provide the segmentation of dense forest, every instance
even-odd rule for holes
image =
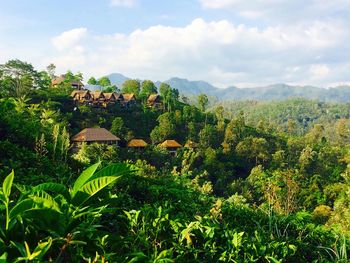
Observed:
[[[89,77],[89,84],[102,86],[106,92],[134,93],[137,104],[127,108],[114,105],[106,107],[94,107],[75,103],[71,96],[72,90],[71,81],[83,81],[82,73],[67,72],[62,83],[52,88],[51,82],[56,76],[54,65],[48,66],[46,71],[38,71],[30,64],[17,60],[11,60],[0,66],[0,173],[2,185],[0,193],[0,259],[4,262],[211,262],[348,262],[350,223],[350,135],[349,104],[334,104],[297,98],[278,102],[258,102],[254,101],[228,102],[212,105],[206,94],[200,94],[193,103],[168,84],[162,82],[158,89],[152,81],[126,80],[120,88],[112,85],[108,78]],[[81,130],[91,127],[103,127],[123,140],[120,146],[97,143],[89,144],[84,143],[74,150],[70,138]],[[158,145],[166,139],[174,139],[182,145],[175,155]],[[146,105],[147,96],[159,92],[164,108],[153,108]],[[133,138],[144,139],[149,145],[144,149],[133,149],[124,146]]]

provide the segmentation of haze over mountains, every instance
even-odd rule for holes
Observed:
[[[239,88],[232,86],[224,89],[216,87],[205,81],[192,81],[185,79],[174,77],[164,82],[174,88],[178,89],[180,93],[188,96],[192,96],[204,93],[210,96],[216,97],[219,100],[225,101],[232,100],[255,100],[259,101],[284,100],[291,98],[304,98],[318,100],[328,102],[350,102],[350,86],[340,86],[328,89],[311,86],[293,86],[285,84],[276,84],[252,88]],[[122,86],[123,82],[129,78],[119,73],[113,73],[108,76],[111,81],[111,83],[120,87]],[[155,85],[158,87],[162,83],[156,80]]]

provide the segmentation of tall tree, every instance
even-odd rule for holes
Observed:
[[[146,100],[151,94],[155,94],[157,93],[157,89],[154,83],[150,80],[146,80],[142,82],[141,88],[140,97],[142,100]]]
[[[138,97],[140,92],[140,81],[134,79],[130,79],[125,81],[122,86],[122,93],[131,93],[135,94],[136,97]]]
[[[41,77],[39,73],[34,68],[31,64],[18,60],[10,60],[4,64],[0,65],[0,84],[1,88],[0,93],[4,96],[10,96],[19,97],[28,94],[32,89],[36,89],[41,87]]]
[[[99,82],[95,79],[97,78],[91,77],[90,77],[87,83],[91,85],[97,85],[98,83]]]
[[[103,77],[98,80],[98,85],[105,87],[111,86],[111,82],[109,78],[106,76]]]

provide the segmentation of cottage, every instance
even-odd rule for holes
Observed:
[[[125,107],[130,107],[135,105],[136,103],[136,98],[134,94],[132,93],[127,93],[123,94],[123,96],[124,99],[122,105]]]
[[[115,97],[115,93],[103,93],[105,99],[103,103],[103,106],[107,107],[108,105],[115,104],[117,102],[117,98]]]
[[[91,92],[92,100],[92,104],[95,106],[99,106],[103,105],[103,104],[105,101],[105,96],[103,92],[97,91],[93,91],[95,92]]]
[[[81,81],[73,80],[69,82],[71,83],[70,84],[73,89],[81,90],[84,88],[84,84]],[[61,76],[56,78],[52,80],[52,83],[51,81],[53,87],[56,87],[61,84],[64,83],[65,79],[65,75],[61,75]]]
[[[88,104],[91,103],[92,99],[92,97],[89,91],[87,90],[75,90],[71,92],[71,97],[73,97],[73,100],[80,103],[84,104]]]
[[[145,148],[148,144],[143,140],[141,139],[133,139],[129,141],[127,145],[128,148],[141,149]]]
[[[160,144],[160,147],[166,148],[170,153],[174,154],[176,153],[178,149],[182,147],[181,143],[180,145],[176,140],[165,140],[164,142]]]
[[[107,130],[103,128],[86,128],[71,138],[71,140],[75,146],[77,146],[84,142],[88,144],[95,143],[105,144],[112,145],[118,145],[121,139],[111,133]]]
[[[119,104],[123,104],[124,100],[124,98],[123,94],[114,92],[115,93],[113,93],[116,99],[116,102]]]
[[[159,109],[163,107],[163,103],[162,103],[160,95],[156,94],[153,94],[149,95],[149,96],[147,100],[147,106],[150,107],[157,108]]]

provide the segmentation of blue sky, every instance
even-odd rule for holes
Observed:
[[[8,1],[0,0],[0,63],[16,58],[30,62],[39,69],[43,69],[50,63],[57,65],[57,73],[63,73],[67,70],[82,71],[86,79],[92,75],[98,77],[114,72],[119,72],[130,77],[157,80],[165,80],[174,76],[197,80],[204,80],[220,87],[235,86],[248,87],[282,83],[327,87],[350,83],[349,71],[350,67],[350,31],[350,0],[244,0],[157,0],[33,0],[18,0]]]

